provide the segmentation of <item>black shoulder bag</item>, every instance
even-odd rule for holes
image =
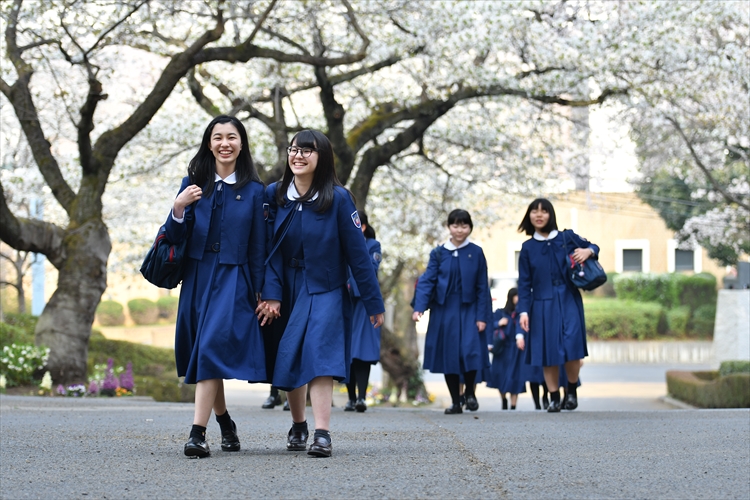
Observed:
[[[187,242],[191,235],[194,222],[194,213],[186,211],[185,220],[187,233],[181,242],[175,245],[170,243],[166,237],[166,229],[164,225],[160,227],[154,242],[143,261],[140,271],[146,280],[160,288],[173,289],[182,281],[184,274]]]
[[[599,287],[607,281],[607,276],[597,258],[589,258],[580,264],[575,262],[571,252],[568,256],[568,265],[566,267],[566,277],[575,287],[589,291]],[[568,253],[567,234],[568,230],[563,230],[563,235],[565,250]],[[580,248],[576,242],[576,248]]]

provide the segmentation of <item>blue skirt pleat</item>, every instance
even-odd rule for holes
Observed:
[[[193,384],[205,379],[235,379],[251,381],[263,381],[266,377],[263,339],[255,313],[250,285],[241,266],[218,264],[218,253],[205,253],[202,260],[187,259],[185,273],[179,299],[175,336],[175,357],[178,376],[185,376],[185,383]]]
[[[462,303],[459,296],[447,296],[444,305],[435,304],[431,309],[427,333],[426,332],[423,368],[434,373],[455,374],[460,374],[476,370],[479,379],[480,373],[485,367],[489,367],[489,360],[484,333],[479,332],[476,325],[476,303]]]
[[[374,328],[366,311],[363,303],[361,299],[355,297],[352,299],[353,305],[351,357],[368,363],[375,364],[380,360],[380,353],[381,333],[380,328]]]
[[[549,366],[560,365],[568,361],[581,359],[587,356],[585,332],[583,321],[583,313],[565,284],[554,287],[554,295],[552,299],[539,299],[532,302],[529,320],[530,324],[525,362],[534,366]]]

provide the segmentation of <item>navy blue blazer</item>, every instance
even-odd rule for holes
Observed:
[[[323,213],[315,212],[315,203],[305,204],[305,208],[294,216],[302,218],[302,231],[304,259],[305,263],[304,271],[308,292],[312,294],[331,291],[346,284],[348,277],[348,268],[351,268],[352,275],[358,286],[365,309],[370,316],[384,312],[384,306],[378,282],[361,229],[355,223],[355,219],[359,221],[355,206],[348,192],[343,188],[335,187],[333,204]],[[262,296],[265,300],[282,300],[284,260],[281,251],[277,249],[269,258]],[[288,201],[282,206],[276,206],[276,190],[280,183],[273,183],[266,188],[265,202],[268,206],[268,223],[273,228],[271,235],[275,238],[284,220],[298,205],[293,201]]]
[[[377,277],[379,266],[382,260],[381,245],[378,241],[372,238],[366,238],[366,243],[369,256]],[[353,297],[359,298],[361,296],[356,281],[352,278],[350,269],[349,274],[349,281],[350,291]]]
[[[478,245],[471,242],[465,247],[466,251],[459,252],[459,266],[461,275],[462,303],[477,303],[477,316],[476,321],[483,321],[489,325],[492,319],[491,302],[489,283],[486,259],[482,250]],[[440,245],[431,251],[427,268],[423,275],[419,278],[416,289],[414,311],[425,312],[432,300],[438,304],[444,305],[449,281],[452,252]]]
[[[518,301],[516,311],[530,313],[531,304],[535,300],[553,299],[554,295],[554,284],[551,275],[551,263],[557,265],[564,282],[573,295],[577,298],[576,302],[581,302],[579,290],[565,277],[569,264],[568,255],[574,252],[576,248],[591,248],[594,252],[591,258],[598,258],[599,247],[579,236],[572,231],[566,229],[567,248],[561,231],[553,239],[542,241],[532,238],[523,243],[519,258]],[[554,260],[548,257],[549,251],[553,252]]]
[[[248,278],[254,293],[259,293],[263,286],[266,234],[263,212],[264,188],[261,183],[252,181],[237,189],[230,184],[226,184],[224,196],[224,218],[231,220],[231,224],[223,225],[220,240],[219,263],[231,265],[248,265],[250,274]],[[217,192],[215,188],[210,197],[203,197],[185,210],[185,221],[194,220],[192,233],[188,241],[186,250],[188,257],[198,260],[202,259],[207,240],[210,225],[212,200]],[[173,244],[181,242],[186,236],[187,224],[174,221],[171,212],[165,223],[166,237]],[[189,178],[184,176],[178,195],[189,185]]]

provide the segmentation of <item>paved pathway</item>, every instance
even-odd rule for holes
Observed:
[[[506,412],[485,410],[447,417],[439,408],[372,408],[363,414],[334,410],[332,418],[334,457],[319,460],[283,449],[290,420],[288,411],[259,409],[264,390],[243,391],[244,399],[236,402],[234,389],[229,392],[230,410],[239,427],[242,449],[239,453],[220,452],[217,423],[210,422],[208,438],[214,454],[208,459],[186,459],[181,452],[192,418],[192,404],[155,403],[144,399],[85,399],[0,396],[0,497],[4,499],[131,498],[634,498],[750,498],[750,410],[596,411],[589,409],[558,414],[528,411]]]

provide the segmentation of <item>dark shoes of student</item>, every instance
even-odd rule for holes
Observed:
[[[288,451],[305,451],[307,447],[307,442],[309,434],[307,429],[303,430],[299,430],[295,431],[293,426],[288,433],[287,448]]]
[[[287,399],[284,403],[283,407],[283,411],[290,411],[289,403]]]
[[[466,403],[466,400],[465,395],[461,395],[459,398],[459,404],[462,408],[465,407]]]
[[[462,406],[460,404],[456,405],[452,405],[451,407],[445,409],[445,414],[462,414],[463,412]]]
[[[355,401],[353,400],[348,400],[345,405],[344,407],[344,411],[350,412],[354,412],[355,410]]]
[[[240,451],[240,443],[236,429],[236,425],[233,420],[231,423],[231,429],[227,430],[226,431],[222,430],[222,438],[221,449],[227,452]]]
[[[271,409],[275,408],[275,406],[283,404],[280,395],[276,395],[275,397],[273,396],[269,396],[265,401],[262,406],[263,409]]]
[[[364,412],[367,410],[367,406],[365,400],[362,398],[358,398],[355,404],[355,408],[357,412]]]
[[[308,451],[308,455],[316,457],[331,457],[332,451],[332,444],[330,440],[322,436],[315,436],[313,442]]]
[[[547,408],[547,412],[552,413],[560,412],[561,410],[561,403],[553,400],[549,402],[549,404]]]
[[[546,394],[542,398],[543,409],[548,410],[549,404],[549,400]]]
[[[574,410],[578,407],[577,396],[577,395],[570,394],[571,395],[566,395],[564,408],[570,411]]]
[[[471,395],[466,397],[466,409],[470,411],[476,411],[479,409],[479,405],[477,400],[475,396]]]
[[[210,456],[210,451],[209,447],[205,441],[200,439],[196,437],[191,436],[188,441],[184,446],[184,454],[189,457],[194,458],[204,458]]]
[[[503,410],[507,410],[508,408],[508,402],[507,398],[502,398],[502,408]]]

